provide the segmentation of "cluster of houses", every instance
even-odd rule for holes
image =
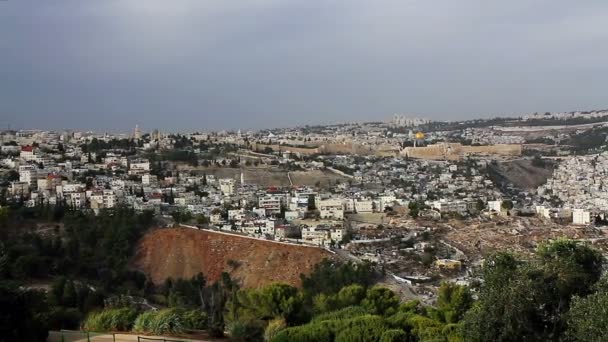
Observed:
[[[538,188],[537,192],[543,205],[537,207],[537,213],[545,218],[572,217],[573,224],[586,225],[592,223],[594,217],[599,216],[603,217],[608,210],[608,151],[596,155],[571,156],[561,161],[558,167],[554,170],[552,178],[548,179],[546,183]]]
[[[254,180],[246,181],[244,176],[223,176],[194,169],[181,171],[149,157],[151,151],[175,151],[183,139],[190,144],[185,149],[196,156],[202,153],[197,146],[204,144],[211,146],[237,145],[231,155],[215,155],[214,163],[239,169],[244,166],[244,161],[235,161],[235,155],[247,153],[258,155],[247,148],[250,142],[273,138],[275,143],[283,141],[319,141],[336,135],[370,144],[375,140],[387,143],[387,139],[375,134],[383,126],[373,125],[367,126],[334,126],[313,129],[307,128],[269,132],[194,134],[179,136],[162,135],[157,131],[143,136],[137,128],[134,135],[97,135],[93,133],[26,131],[1,133],[0,167],[9,174],[4,197],[22,200],[28,206],[49,204],[96,211],[123,205],[139,210],[152,210],[160,216],[182,218],[174,213],[186,212],[189,219],[221,230],[278,240],[296,239],[300,242],[326,246],[340,243],[348,233],[344,224],[345,213],[380,213],[409,207],[412,202],[421,206],[420,214],[438,218],[445,214],[471,215],[484,210],[490,213],[503,213],[502,194],[489,177],[486,166],[489,160],[483,158],[452,161],[411,160],[407,158],[349,154],[306,156],[286,150],[281,153],[258,153],[269,167],[278,167],[287,163],[295,163],[301,170],[320,169],[340,175],[340,180],[322,188],[319,184],[305,186],[265,187]],[[578,156],[565,160],[555,171],[552,179],[539,188],[536,215],[549,218],[566,213],[571,216],[575,224],[589,224],[596,213],[595,209],[608,207],[608,191],[607,187],[608,153],[592,156]],[[92,141],[107,143],[118,139],[130,141],[134,145],[127,147],[115,146],[91,149]],[[563,202],[563,206],[549,205],[551,201]]]

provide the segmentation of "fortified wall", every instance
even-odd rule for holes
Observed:
[[[522,145],[518,144],[502,144],[479,146],[475,146],[463,145],[459,143],[440,143],[422,147],[407,147],[400,151],[400,156],[420,159],[443,160],[459,160],[468,155],[475,154],[500,155],[509,156],[520,156],[522,153]]]

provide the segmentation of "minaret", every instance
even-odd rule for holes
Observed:
[[[242,171],[240,177],[241,185],[242,187],[245,183],[244,178],[244,174]]]
[[[138,126],[139,125],[136,125],[134,131],[134,139],[138,140],[141,139],[141,132]]]

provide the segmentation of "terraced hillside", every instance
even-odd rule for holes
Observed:
[[[316,248],[284,244],[207,231],[202,231],[187,228],[154,229],[144,236],[137,247],[132,266],[145,272],[155,284],[161,284],[167,278],[188,278],[202,271],[210,282],[217,280],[223,271],[229,272],[232,277],[240,281],[243,287],[257,287],[273,282],[282,282],[296,286],[300,286],[300,273],[309,274],[315,264],[332,255],[326,251]]]

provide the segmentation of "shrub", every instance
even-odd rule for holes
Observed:
[[[284,319],[280,318],[279,319],[275,319],[269,322],[264,332],[264,341],[272,341],[278,334],[280,332],[286,328],[286,324]]]
[[[409,332],[413,328],[409,320],[416,314],[409,312],[400,311],[389,317],[387,317],[386,321],[389,326],[396,329],[404,329]]]
[[[339,322],[335,327],[335,332],[337,333],[335,341],[338,342],[349,342],[353,341],[364,342],[374,342],[378,341],[386,329],[386,326],[382,318],[378,316],[366,315],[347,320],[337,321]]]
[[[387,328],[381,316],[371,315],[364,315],[348,319],[339,319],[319,321],[305,325],[286,329],[278,333],[272,341],[285,342],[305,342],[328,341],[338,341],[342,342],[351,341],[359,341],[363,342],[372,341],[379,341],[382,334]]]
[[[137,316],[137,311],[130,308],[122,308],[118,309],[108,309],[101,311],[91,313],[84,322],[84,329],[88,331],[104,332],[109,331],[129,331],[131,328]]]
[[[133,326],[133,330],[134,332],[143,333],[147,333],[151,332],[152,321],[154,320],[156,313],[156,311],[146,311],[142,313],[136,318],[136,319]]]
[[[133,326],[133,331],[140,333],[165,334],[168,333],[183,333],[185,329],[192,329],[201,330],[207,328],[207,315],[197,310],[184,311],[180,309],[172,308],[155,311],[147,311],[140,314],[136,319]]]
[[[360,316],[366,315],[367,313],[365,309],[359,306],[351,306],[339,310],[330,312],[313,317],[313,322],[319,322],[329,320],[348,319]]]
[[[182,315],[185,329],[203,330],[207,328],[208,317],[205,313],[199,310],[191,310],[185,311]]]
[[[408,337],[406,333],[402,330],[398,329],[393,329],[389,330],[386,330],[382,335],[380,339],[380,342],[406,342]]]
[[[184,329],[184,325],[180,310],[176,309],[165,309],[155,312],[153,317],[150,321],[149,331],[148,332],[156,334],[175,333],[182,333]]]
[[[264,325],[263,321],[257,321],[253,320],[249,321],[242,321],[238,320],[229,324],[228,329],[230,335],[231,341],[241,341],[245,342],[250,341],[259,341],[263,339],[264,331]]]
[[[334,338],[334,335],[328,325],[322,324],[309,324],[285,329],[278,333],[272,341],[275,342],[333,342]]]
[[[378,286],[375,286],[367,290],[366,298],[360,304],[371,313],[381,315],[390,315],[395,313],[399,305],[399,299],[395,293],[390,290],[390,289]]]

